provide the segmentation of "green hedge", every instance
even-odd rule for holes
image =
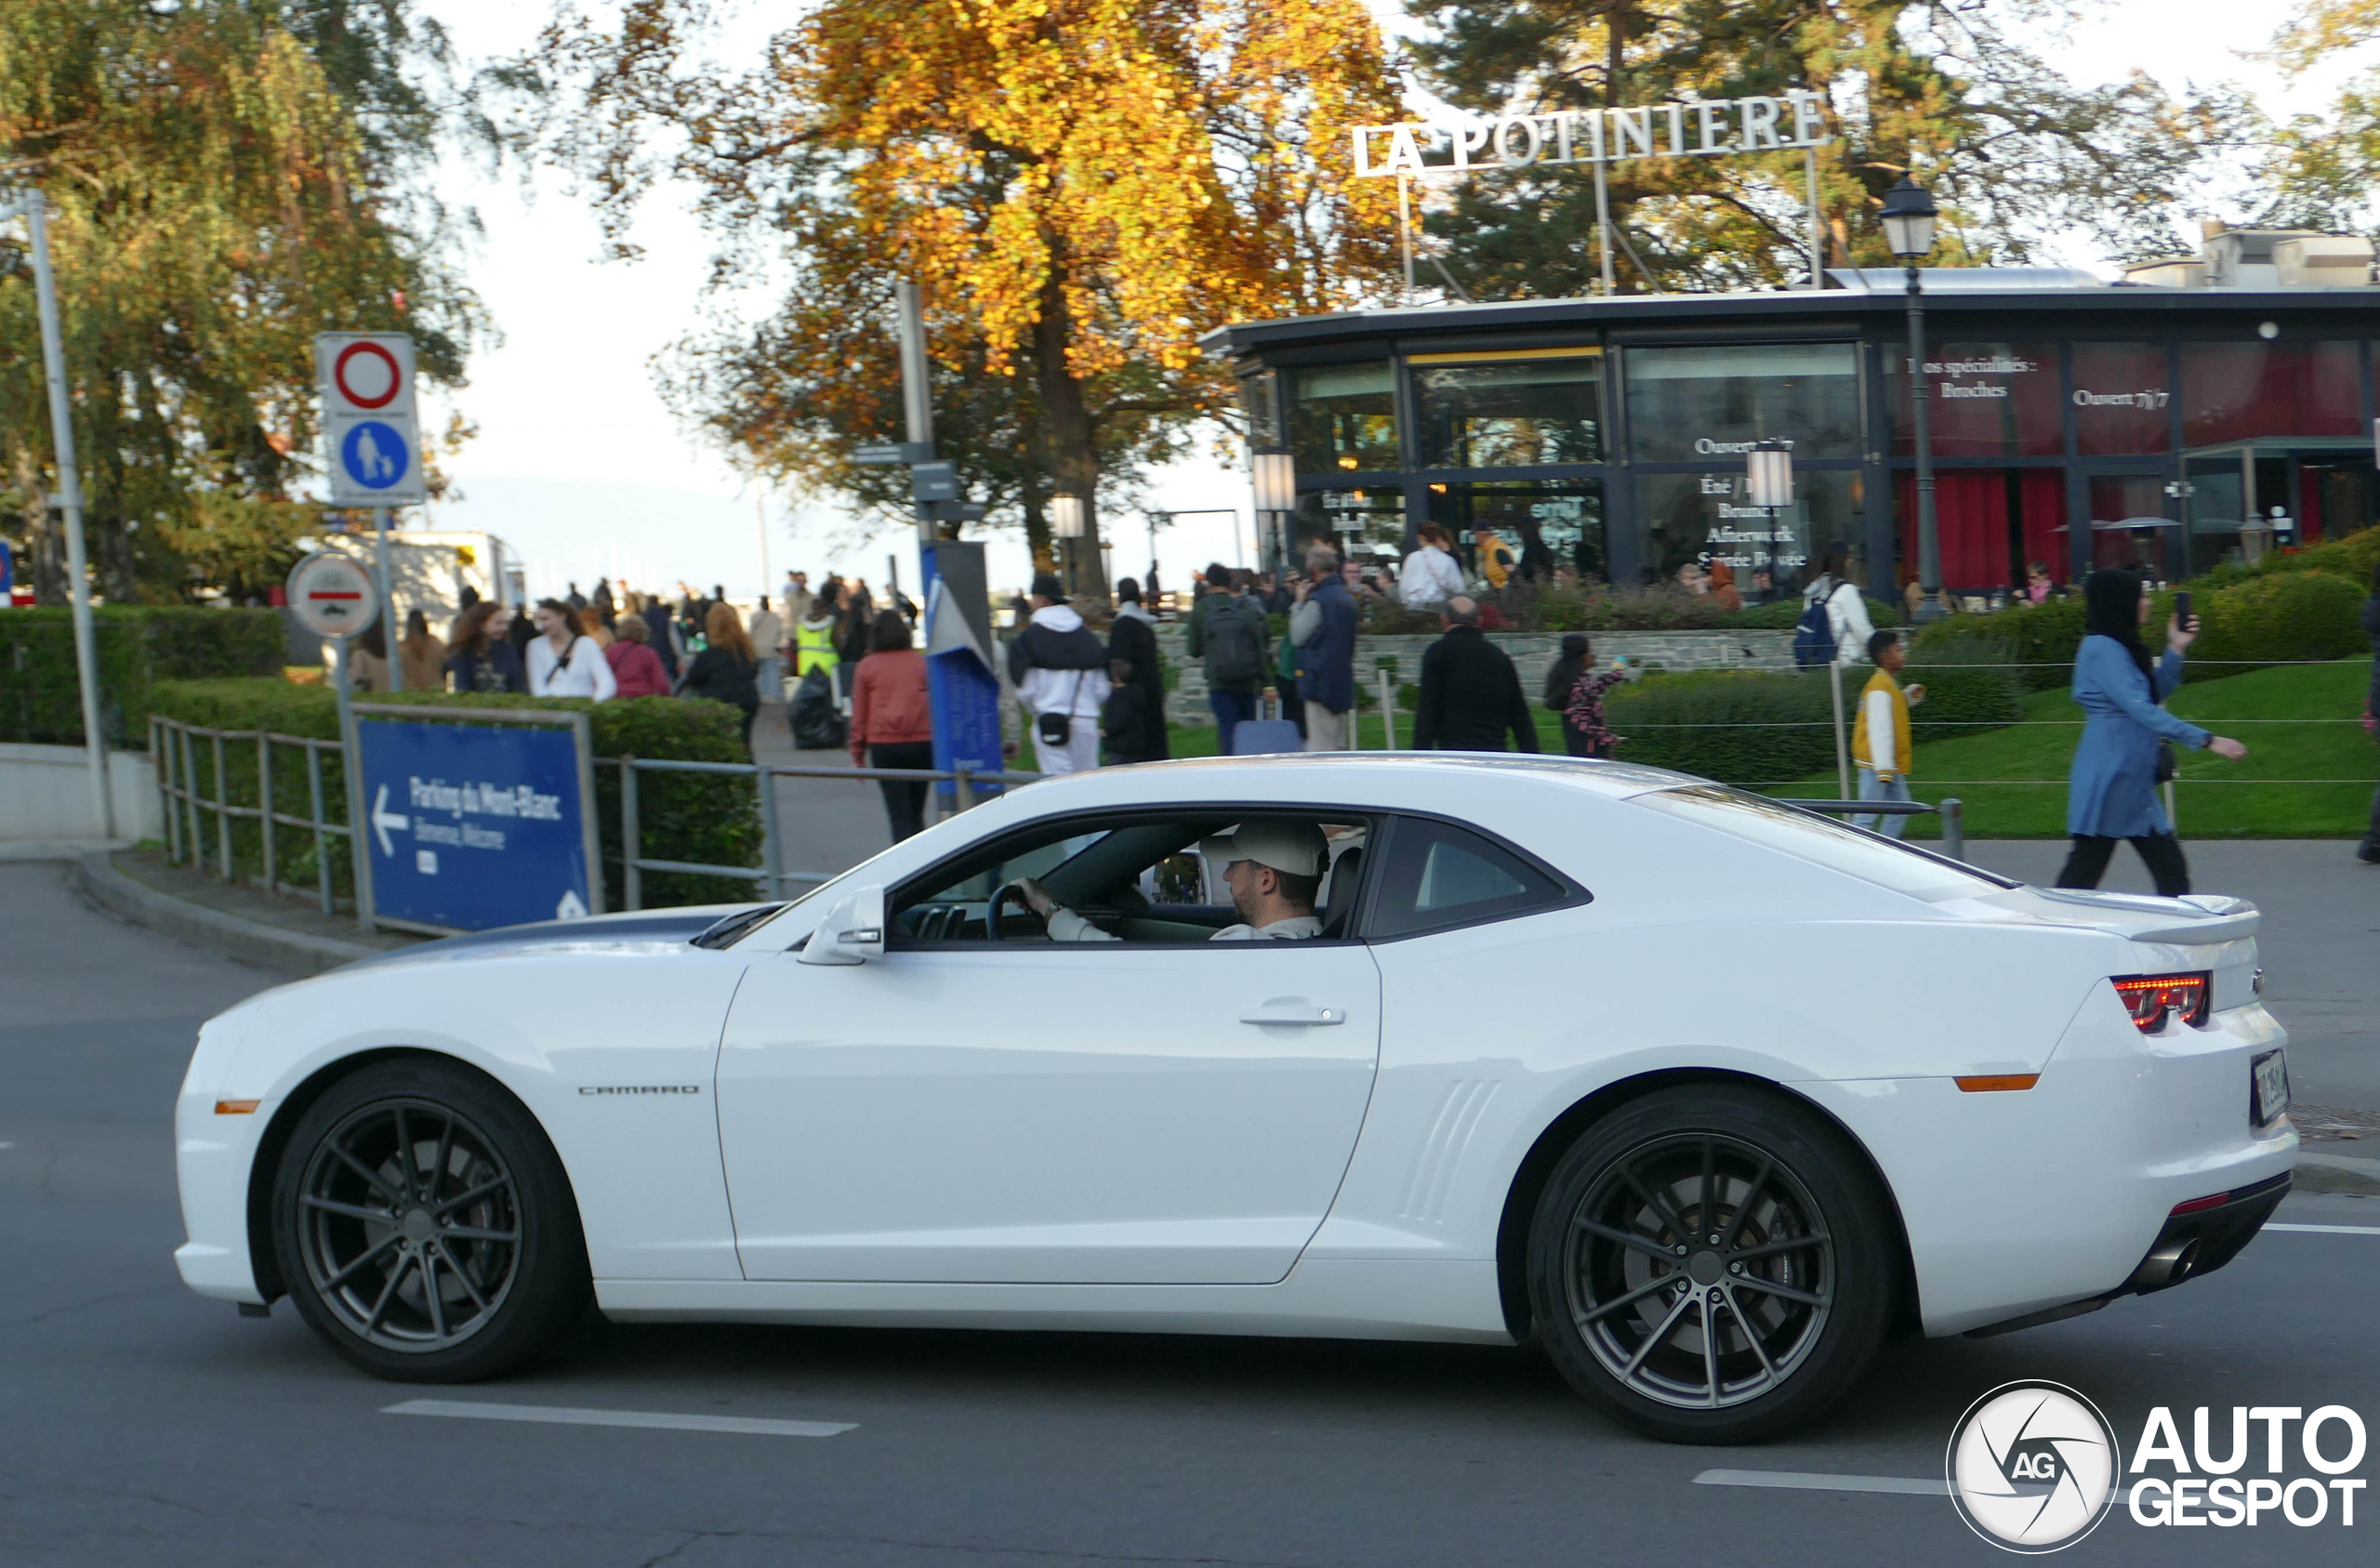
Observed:
[[[2374,585],[2375,569],[2380,569],[2380,527],[2364,529],[2319,545],[2288,551],[2270,551],[2257,566],[2221,565],[2201,575],[2188,586],[2209,591],[2237,583],[2297,573],[2319,572],[2340,575],[2367,589]]]
[[[2346,575],[2317,570],[2257,574],[2207,590],[2204,577],[2189,584],[2202,633],[2191,651],[2186,679],[2213,679],[2271,665],[2355,656],[2370,647],[2359,617],[2368,591]],[[2070,684],[2072,662],[2084,633],[2085,608],[2079,596],[1986,615],[1958,614],[1922,628],[1913,644],[1916,656],[1930,657],[1951,646],[1998,645],[2030,691],[2052,690]],[[2162,646],[2161,628],[2174,612],[2175,589],[2155,595],[2151,622],[2143,633],[2153,652]]]
[[[93,619],[106,740],[114,747],[143,747],[157,683],[163,680],[271,675],[282,665],[285,636],[279,613],[267,609],[110,605],[94,607]],[[0,609],[0,742],[81,744],[85,740],[71,612],[63,609]]]
[[[1613,692],[1606,700],[1607,723],[1624,740],[1616,753],[1621,759],[1672,768],[1738,784],[1769,784],[1832,771],[1836,761],[1833,705],[1829,677],[1823,669],[1793,672],[1709,671],[1649,676]],[[2025,692],[2014,674],[1997,662],[1998,645],[1976,640],[1941,641],[1923,658],[1912,658],[1901,679],[1926,685],[1925,700],[1911,715],[1916,742],[1978,733],[2016,721]],[[1847,744],[1859,694],[1874,670],[1863,663],[1844,669],[1844,734]]]
[[[409,692],[374,695],[371,701],[433,707],[588,709],[594,757],[742,763],[750,759],[742,739],[742,714],[732,706],[702,700],[653,697],[590,705],[584,700]],[[760,865],[763,836],[753,784],[739,776],[645,771],[639,777],[639,810],[643,857],[724,865]],[[324,739],[337,738],[337,695],[327,687],[300,687],[277,679],[164,682],[156,691],[155,712],[200,726]],[[642,902],[646,907],[745,900],[754,896],[754,884],[744,880],[655,872],[642,876]],[[595,780],[608,909],[624,908],[625,891],[620,874],[619,770],[597,763]],[[281,747],[273,755],[274,792],[283,810],[296,815],[310,810],[305,758],[298,747]],[[316,878],[311,835],[284,827],[276,833],[275,856],[281,879],[311,888]],[[232,804],[254,804],[258,789],[257,746],[251,742],[226,744],[224,771]],[[255,823],[234,823],[231,835],[234,874],[258,879],[262,871],[261,836]],[[344,777],[336,755],[324,758],[325,811],[331,821],[345,822]],[[211,744],[193,741],[192,762],[199,791],[211,799],[217,789]],[[210,870],[222,863],[213,819],[202,812],[203,842]],[[334,846],[333,877],[338,897],[353,895],[346,855]]]

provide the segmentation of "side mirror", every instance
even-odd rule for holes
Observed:
[[[799,962],[815,965],[855,965],[884,955],[885,899],[882,888],[866,888],[835,905],[798,953]]]

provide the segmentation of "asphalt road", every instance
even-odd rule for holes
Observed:
[[[366,1380],[320,1349],[286,1306],[261,1323],[185,1293],[168,1258],[181,1235],[172,1182],[169,1107],[197,1021],[271,977],[117,924],[75,902],[51,865],[0,865],[0,1564],[374,1563],[1060,1568],[1071,1562],[1379,1565],[2003,1562],[1937,1496],[1697,1484],[1709,1469],[1937,1479],[1951,1422],[1975,1396],[2009,1378],[2054,1377],[2098,1401],[2129,1447],[2151,1405],[2351,1405],[2380,1426],[2380,1360],[2372,1353],[2380,1234],[2267,1233],[2224,1273],[2085,1318],[1994,1340],[1899,1341],[1844,1411],[1791,1440],[1746,1451],[1669,1448],[1628,1437],[1582,1408],[1526,1352],[1489,1350],[1158,1337],[596,1326],[534,1375],[470,1390],[404,1389]],[[2369,1563],[2380,1506],[2367,1492],[2356,1525],[2148,1531],[2118,1510],[2071,1561]],[[523,1406],[850,1423],[828,1438],[505,1422],[384,1413],[423,1395]],[[2380,1200],[2292,1198],[2284,1221],[2380,1228]]]

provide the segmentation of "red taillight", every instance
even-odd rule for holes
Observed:
[[[2168,1016],[2177,1016],[2184,1023],[2202,1026],[2208,1015],[2211,994],[2211,972],[2202,971],[2178,974],[2115,977],[2111,982],[2137,1028],[2144,1034],[2153,1033],[2163,1025]]]

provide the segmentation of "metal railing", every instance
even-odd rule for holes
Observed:
[[[345,757],[341,742],[258,731],[218,729],[153,715],[150,718],[151,755],[154,762],[170,863],[204,869],[212,858],[225,881],[237,881],[232,824],[252,821],[258,824],[262,876],[256,881],[270,892],[297,891],[298,884],[282,880],[276,826],[295,828],[311,836],[317,895],[323,915],[337,913],[329,839],[349,840],[352,827],[327,816],[323,754]],[[298,747],[304,753],[310,810],[302,817],[275,809],[274,748]],[[254,745],[258,778],[257,805],[235,805],[231,798],[229,747]],[[210,749],[215,797],[202,796],[192,744],[201,742]],[[214,817],[214,849],[207,850],[205,818]]]

